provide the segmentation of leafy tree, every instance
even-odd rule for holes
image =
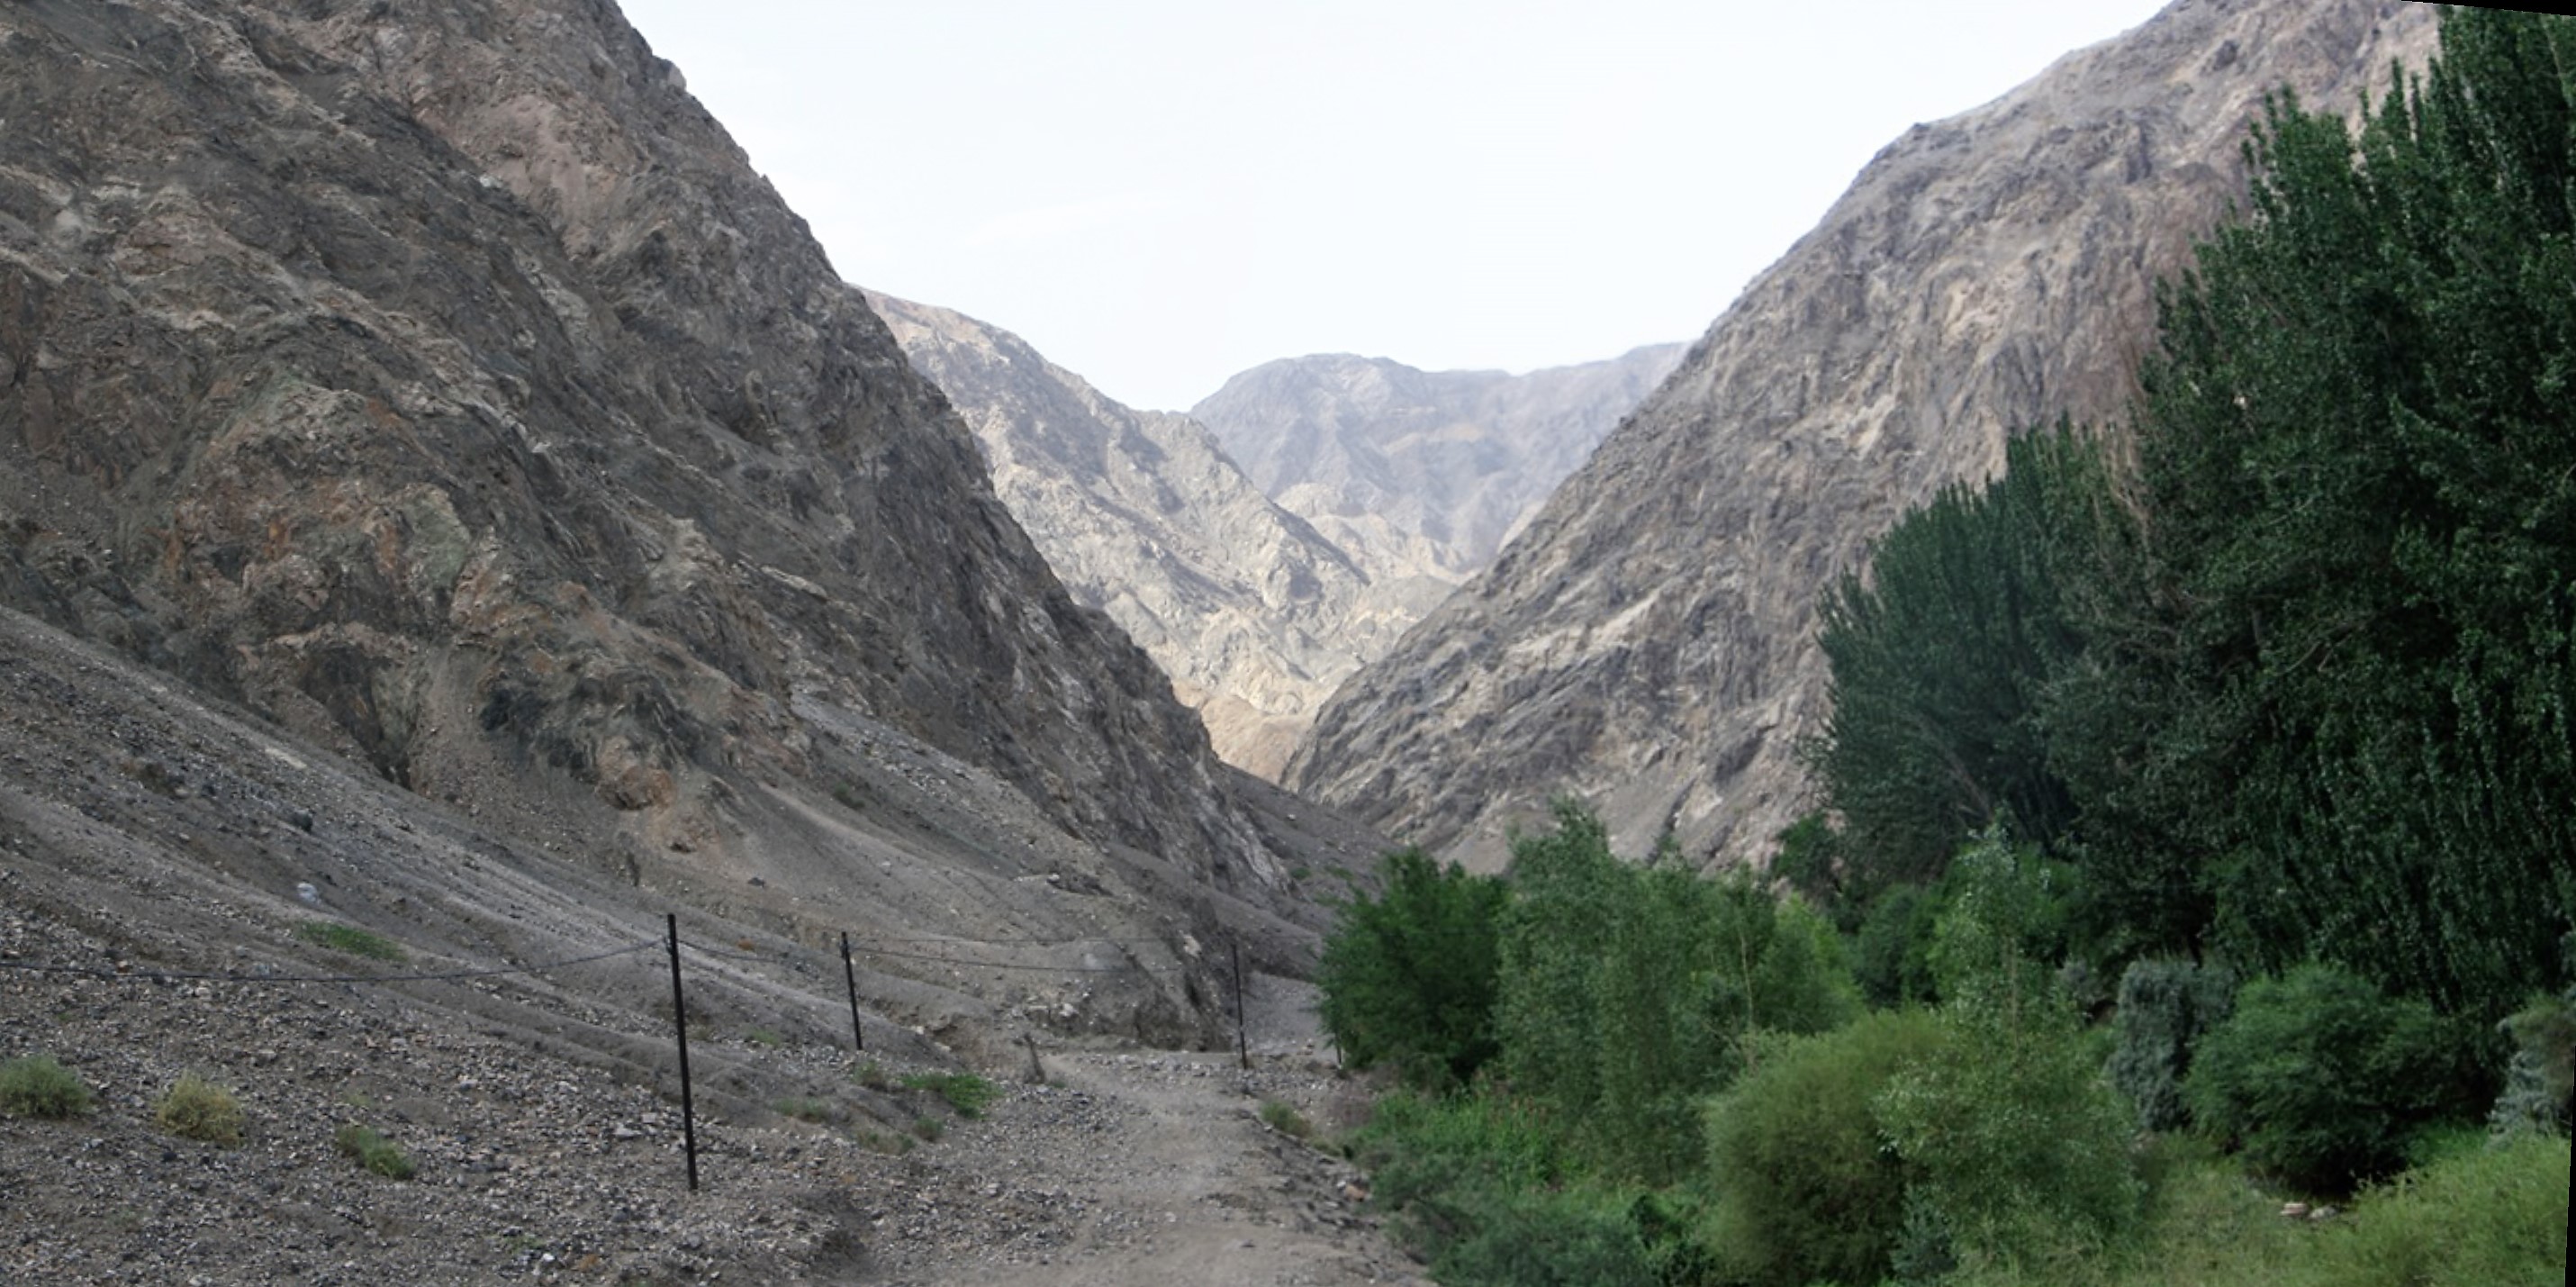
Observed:
[[[2276,969],[2317,954],[2440,1004],[2501,1016],[2552,975],[2552,950],[2576,903],[2576,622],[2576,270],[2575,26],[2562,17],[2464,8],[2446,16],[2441,54],[2421,80],[2393,88],[2358,131],[2283,96],[2253,137],[2251,217],[2201,247],[2196,271],[2164,292],[2160,352],[2144,366],[2136,436],[2152,590],[2100,637],[2122,640],[2117,666],[2144,688],[2126,778],[2098,798],[2159,818],[2197,870],[2217,929],[2236,956]]]
[[[1321,1019],[1353,1066],[1393,1063],[1413,1084],[1424,1086],[1464,1085],[1497,1051],[1493,1017],[1498,975],[1498,918],[1506,894],[1500,880],[1471,875],[1455,864],[1442,867],[1416,847],[1387,854],[1382,861],[1382,897],[1358,896],[1344,906],[1339,924],[1325,946],[1319,977]]]
[[[1949,856],[1976,831],[1999,820],[2045,843],[2074,819],[2073,801],[2049,758],[2041,707],[2050,678],[2083,644],[2061,601],[2061,571],[2112,501],[2107,470],[2095,444],[2064,424],[2052,432],[2021,435],[2008,444],[2006,473],[1983,485],[1954,484],[1899,521],[1873,548],[1866,575],[1847,575],[1824,602],[1819,643],[1831,667],[1831,710],[1823,736],[1808,750],[1831,809],[1843,821],[1841,885],[1865,897],[1890,884],[1935,880]]]

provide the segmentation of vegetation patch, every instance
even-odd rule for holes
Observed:
[[[311,920],[298,925],[296,933],[305,940],[333,950],[365,958],[389,962],[399,962],[405,959],[405,953],[400,945],[385,937],[361,928],[331,921]]]
[[[154,1120],[161,1129],[180,1137],[221,1145],[232,1145],[241,1142],[246,1116],[232,1091],[192,1072],[179,1078],[155,1103]]]
[[[1292,1106],[1275,1099],[1264,1099],[1259,1108],[1259,1119],[1272,1129],[1300,1140],[1310,1139],[1313,1133],[1313,1125]]]
[[[998,1096],[999,1088],[988,1080],[972,1073],[920,1073],[902,1077],[902,1085],[909,1089],[933,1091],[942,1097],[959,1116],[969,1119],[980,1118],[989,1104]]]
[[[416,1175],[416,1166],[401,1148],[372,1128],[356,1124],[344,1124],[335,1132],[334,1145],[340,1153],[354,1160],[365,1170],[396,1180],[410,1180]]]
[[[51,1119],[66,1119],[88,1114],[94,1107],[93,1095],[77,1075],[49,1055],[35,1055],[0,1061],[0,1111],[12,1116]]]

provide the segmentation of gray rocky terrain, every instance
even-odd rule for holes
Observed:
[[[1362,662],[1381,654],[1430,606],[1418,586],[1378,581],[1301,518],[1272,502],[1235,466],[1204,427],[1184,416],[1131,409],[1101,395],[1080,377],[1048,362],[1016,335],[954,312],[871,293],[867,295],[917,368],[946,392],[982,445],[997,493],[1078,600],[1103,610],[1171,676],[1177,694],[1200,713],[1217,754],[1248,772],[1274,779],[1327,694]]]
[[[1410,585],[1426,613],[1455,586],[1482,570],[1558,484],[1676,367],[1686,347],[1677,343],[1639,347],[1617,358],[1515,374],[1492,370],[1426,372],[1393,360],[1336,353],[1278,360],[1241,372],[1191,410],[1262,490],[1310,522],[1383,582]]]
[[[1230,1030],[1180,1050],[1156,1026],[1186,1019],[1149,978],[1221,996],[1229,982],[1220,941],[1152,921],[1154,901],[1069,871],[983,882],[894,853],[838,906],[782,915],[773,885],[720,908],[596,871],[574,827],[526,838],[478,807],[423,799],[320,747],[11,611],[0,610],[0,1059],[50,1054],[91,1087],[95,1110],[67,1121],[0,1116],[0,1280],[13,1283],[704,1282],[1354,1284],[1408,1279],[1347,1166],[1258,1120],[1265,1099],[1346,1126],[1366,1090],[1335,1075],[1314,1036],[1309,989],[1270,966],[1247,977],[1252,1069],[1238,1069]],[[991,806],[1007,793],[890,739],[870,807],[923,822]],[[237,1144],[192,1141],[156,1124],[155,1099],[188,1072],[232,1089],[246,1118]],[[879,897],[910,903],[923,928],[859,935],[857,987],[868,1049],[856,1052],[836,940],[790,931],[808,917],[858,921]],[[701,1188],[688,1189],[664,915],[679,916]],[[377,1129],[418,1167],[410,1181],[366,1173],[332,1144],[342,1124]],[[975,1118],[903,1077],[980,1073],[1001,1093]],[[316,942],[315,924],[366,930],[401,955],[379,960]],[[1285,927],[1242,939],[1249,963],[1300,949]]]
[[[1413,840],[1480,863],[1499,861],[1510,826],[1542,816],[1550,794],[1571,790],[1599,807],[1623,852],[1642,852],[1667,828],[1703,862],[1757,860],[1809,800],[1797,746],[1821,722],[1825,667],[1813,638],[1819,597],[1902,512],[1950,482],[1991,474],[2007,434],[2067,415],[2115,431],[2141,347],[2151,342],[2153,288],[2243,193],[2242,148],[2265,95],[2289,85],[2311,104],[2348,106],[2431,47],[2433,6],[2372,0],[2180,0],[2133,32],[2070,55],[1995,103],[1909,131],[1882,150],[1813,230],[1741,294],[1651,398],[1592,454],[1488,570],[1336,694],[1289,766],[1287,783]]]

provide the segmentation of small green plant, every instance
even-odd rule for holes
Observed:
[[[912,1125],[912,1134],[925,1142],[938,1142],[944,1135],[945,1127],[941,1120],[935,1117],[926,1115],[916,1119]]]
[[[908,1075],[902,1078],[902,1085],[909,1089],[933,1091],[941,1096],[959,1116],[969,1119],[981,1118],[986,1107],[1000,1092],[995,1084],[973,1073],[924,1073]]]
[[[865,799],[855,784],[844,780],[833,787],[832,792],[835,799],[844,806],[854,811],[865,810]]]
[[[752,1027],[745,1032],[744,1038],[749,1044],[765,1049],[777,1049],[783,1044],[783,1040],[779,1034],[773,1030],[760,1027]]]
[[[156,1123],[167,1132],[185,1138],[222,1145],[240,1143],[246,1117],[235,1095],[229,1090],[193,1072],[182,1076],[155,1102],[154,1115]]]
[[[17,1058],[0,1063],[0,1111],[12,1116],[55,1119],[65,1119],[88,1114],[93,1108],[93,1096],[78,1076],[47,1054]]]
[[[853,1080],[859,1084],[873,1090],[888,1092],[898,1089],[901,1083],[878,1062],[871,1059],[851,1074]]]
[[[308,941],[333,950],[380,961],[399,962],[405,958],[404,949],[391,940],[367,930],[335,922],[312,920],[297,925],[297,934]]]
[[[416,1167],[401,1148],[370,1127],[354,1124],[344,1124],[335,1132],[334,1143],[338,1151],[356,1161],[366,1170],[395,1180],[410,1180],[416,1173]]]
[[[1302,1140],[1310,1138],[1313,1132],[1312,1124],[1290,1105],[1275,1099],[1264,1099],[1259,1108],[1260,1120],[1277,1132]]]

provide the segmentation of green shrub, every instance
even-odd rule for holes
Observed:
[[[2324,1231],[2302,1282],[2317,1287],[2561,1287],[2567,1281],[2570,1153],[2567,1140],[2523,1135],[2493,1149],[2470,1150],[2362,1193],[2353,1211]]]
[[[155,1102],[155,1123],[171,1134],[208,1143],[227,1145],[240,1143],[246,1118],[233,1092],[192,1072],[181,1077]]]
[[[1917,1173],[1908,1195],[1915,1204],[1909,1245],[1923,1265],[1945,1259],[1940,1233],[1961,1263],[2073,1264],[2101,1253],[2134,1224],[2140,1191],[2129,1149],[2135,1114],[2102,1077],[2103,1054],[2034,956],[2051,948],[2064,915],[2064,869],[1990,838],[1955,858],[1950,876],[1957,889],[1936,930],[1933,962],[1948,1002],[1938,1016],[1946,1037],[1923,1059],[1897,1073],[1873,1101],[1872,1111],[1885,1138]]]
[[[833,1105],[829,1100],[812,1097],[785,1097],[772,1101],[772,1109],[782,1116],[809,1122],[821,1122],[829,1120],[833,1114]]]
[[[416,1167],[403,1150],[374,1129],[359,1124],[344,1124],[335,1132],[334,1145],[340,1153],[355,1160],[366,1170],[395,1180],[410,1180],[416,1173]]]
[[[861,1085],[877,1091],[888,1092],[897,1089],[900,1083],[878,1061],[870,1060],[851,1073],[852,1079]]]
[[[986,1108],[999,1093],[999,1088],[993,1083],[973,1073],[925,1073],[908,1075],[902,1078],[902,1085],[911,1089],[932,1091],[940,1095],[960,1117],[970,1119],[980,1118]]]
[[[1818,1280],[1868,1284],[1885,1276],[1900,1231],[1911,1167],[1883,1146],[1871,1105],[1900,1070],[1925,1060],[1944,1038],[1938,1024],[1921,1012],[1876,1012],[1830,1034],[1777,1039],[1765,1047],[1754,1069],[1709,1107],[1707,1170],[1719,1198],[1705,1240],[1731,1272],[1751,1284],[1791,1287]]]
[[[2143,959],[2131,963],[2120,979],[2114,1028],[2115,1046],[2105,1071],[2112,1083],[2135,1105],[2141,1130],[2172,1131],[2188,1125],[2189,1115],[2183,1092],[2192,1052],[2203,1035],[2225,1022],[2232,1011],[2235,983],[2232,971],[2181,960]]]
[[[391,940],[367,930],[339,923],[315,920],[299,924],[296,931],[300,937],[323,947],[361,957],[390,962],[398,962],[406,958],[403,949]]]
[[[80,1078],[49,1055],[37,1055],[10,1059],[0,1063],[0,1111],[12,1116],[63,1119],[84,1115],[93,1110],[93,1096]]]
[[[1292,1106],[1275,1099],[1264,1099],[1259,1108],[1259,1118],[1272,1129],[1300,1140],[1309,1138],[1313,1131],[1312,1124]]]
[[[2391,1174],[2404,1164],[2409,1137],[2456,1097],[2459,1059],[2449,1035],[2424,1002],[2387,999],[2377,986],[2337,966],[2309,963],[2280,978],[2257,979],[2240,994],[2233,1017],[2202,1040],[2186,1084],[2186,1098],[2199,1124],[2238,1145],[2249,1165],[2312,1193],[2343,1193],[2359,1182]]]
[[[1853,970],[1863,998],[1872,1005],[1883,1008],[1934,1001],[1937,992],[1929,957],[1933,928],[1942,906],[1938,896],[1921,885],[1905,884],[1886,889],[1869,905],[1855,937]]]
[[[1334,932],[1326,944],[1317,980],[1322,996],[1317,1012],[1354,1068],[1391,1063],[1409,1081],[1418,1086],[1463,1085],[1496,1051],[1493,1017],[1497,983],[1497,918],[1506,896],[1501,881],[1469,874],[1454,863],[1443,868],[1417,847],[1385,854],[1381,864],[1383,895],[1374,900],[1360,894],[1343,906]]]
[[[1398,1090],[1375,1103],[1369,1120],[1351,1139],[1351,1155],[1372,1176],[1372,1202],[1396,1212],[1395,1235],[1427,1259],[1436,1258],[1453,1242],[1473,1234],[1511,1193],[1555,1187],[1570,1175],[1562,1142],[1530,1104],[1483,1087],[1445,1098]]]
[[[912,1125],[912,1134],[923,1141],[935,1143],[944,1137],[945,1125],[940,1119],[930,1116],[922,1116],[916,1118]]]
[[[1582,1284],[1586,1287],[1660,1287],[1652,1253],[1632,1218],[1632,1204],[1617,1193],[1586,1188],[1534,1190],[1492,1196],[1471,1231],[1449,1243],[1431,1265],[1436,1282],[1484,1287],[1558,1287],[1563,1284]]]

